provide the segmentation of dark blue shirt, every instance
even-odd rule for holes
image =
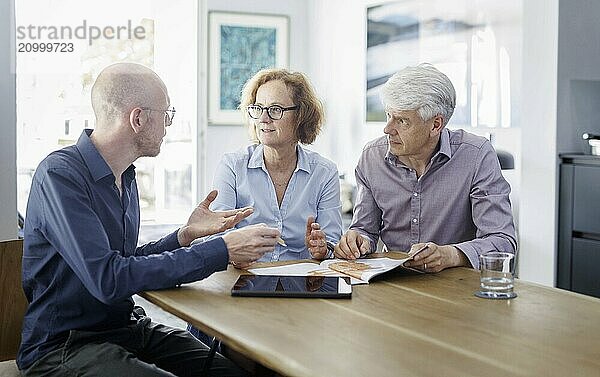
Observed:
[[[114,175],[90,139],[91,130],[85,130],[76,144],[52,153],[40,163],[33,178],[25,220],[23,270],[23,287],[29,303],[23,324],[22,341],[17,360],[20,369],[25,369],[42,356],[65,342],[70,330],[96,331],[127,326],[134,305],[131,295],[141,291],[165,288],[202,279],[217,271],[227,269],[228,253],[223,239],[219,238],[189,247],[180,247],[176,231],[155,242],[136,248],[140,223],[138,194],[134,166],[130,166],[122,175],[122,196],[117,188]]]

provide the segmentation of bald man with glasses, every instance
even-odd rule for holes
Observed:
[[[162,289],[203,279],[217,271],[226,270],[228,263],[249,264],[273,250],[280,232],[262,225],[251,226],[190,246],[192,240],[218,233],[233,227],[254,211],[249,207],[228,211],[213,211],[208,208],[218,195],[214,190],[194,210],[185,225],[157,241],[137,247],[140,213],[134,163],[140,156],[158,156],[168,126],[172,125],[175,109],[170,107],[170,100],[165,84],[152,70],[137,64],[121,63],[106,67],[99,75],[92,89],[92,104],[96,117],[95,130],[84,130],[76,144],[52,153],[40,163],[33,178],[24,229],[23,287],[29,303],[23,324],[22,341],[17,360],[18,365],[24,376],[94,375],[99,376],[201,376],[204,363],[209,358],[209,349],[186,331],[155,323],[133,304],[132,295],[140,291]],[[238,376],[244,373],[222,356],[216,355],[209,373],[216,376]]]

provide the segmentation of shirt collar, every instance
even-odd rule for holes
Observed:
[[[298,158],[297,165],[297,169],[295,170],[302,170],[310,174],[311,172],[310,165],[308,161],[308,156],[306,150],[304,150],[298,143],[297,148],[297,154]]]
[[[264,147],[262,144],[258,144],[249,159],[248,166],[248,168],[264,168],[264,162],[263,155]]]
[[[441,133],[439,145],[440,146],[438,151],[432,158],[437,156],[438,154],[442,154],[446,156],[450,159],[452,154],[451,152],[450,141],[449,130],[444,127],[444,128]]]
[[[77,142],[76,146],[79,151],[93,178],[96,182],[110,175],[114,180],[114,176],[110,168],[91,140],[90,137],[93,131],[92,129],[84,129]],[[135,167],[134,165],[130,165],[124,172],[124,177],[129,178],[134,171]]]
[[[248,168],[262,168],[266,170],[264,163],[264,144],[258,144],[249,159]],[[307,153],[298,143],[296,147],[298,160],[296,170],[294,171],[301,170],[311,173],[310,165],[308,159]]]

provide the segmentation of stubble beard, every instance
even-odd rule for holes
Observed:
[[[139,137],[141,138],[136,139],[135,146],[137,150],[140,157],[157,157],[160,152],[162,141],[157,145],[148,138],[144,137]]]

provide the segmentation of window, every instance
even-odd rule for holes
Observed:
[[[366,122],[380,122],[385,121],[379,90],[392,74],[407,66],[427,62],[431,63],[447,75],[455,86],[457,94],[456,107],[449,126],[460,127],[500,127],[505,128],[519,126],[518,107],[520,96],[522,0],[497,1],[493,0],[482,0],[473,4],[463,1],[405,0],[377,4],[367,8],[366,97]]]
[[[159,156],[155,158],[142,158],[135,163],[140,194],[141,217],[144,224],[184,223],[195,204],[196,161],[197,77],[197,3],[185,0],[161,1],[124,1],[108,0],[98,4],[73,0],[46,2],[23,0],[16,3],[17,44],[26,43],[38,51],[17,53],[17,126],[18,210],[24,214],[33,172],[41,160],[53,150],[75,143],[84,128],[93,128],[95,120],[90,102],[90,90],[97,74],[106,66],[116,62],[127,61],[143,64],[155,70],[163,79],[169,89],[172,104],[178,110],[173,125],[169,128]],[[42,52],[34,44],[45,43],[72,43],[72,52]]]

